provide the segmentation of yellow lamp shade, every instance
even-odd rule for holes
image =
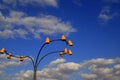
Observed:
[[[0,54],[1,52],[2,54],[5,52],[5,48],[3,48],[0,50]]]
[[[47,37],[45,42],[48,44],[50,43],[50,38]]]
[[[72,55],[72,50],[68,50],[68,54],[71,55]]]
[[[20,61],[23,61],[25,57],[24,56],[20,56]]]
[[[68,44],[69,46],[73,46],[73,44],[71,40],[68,40]]]
[[[11,59],[12,55],[9,53],[7,56],[8,59]]]
[[[61,39],[62,41],[66,41],[66,37],[63,35],[62,34]]]
[[[64,54],[67,54],[68,53],[68,49],[66,47],[64,50]]]
[[[63,57],[63,52],[60,52],[59,56],[60,54],[60,57]]]

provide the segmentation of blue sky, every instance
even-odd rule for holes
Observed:
[[[58,54],[51,55],[42,61],[39,67],[38,76],[39,79],[48,80],[100,80],[98,79],[105,80],[118,80],[120,77],[118,76],[120,73],[120,57],[119,59],[120,53],[120,23],[119,25],[120,19],[120,0],[0,0],[0,48],[4,47],[8,51],[15,55],[27,55],[31,56],[35,58],[37,54],[39,49],[44,42],[46,37],[50,37],[50,39],[60,39],[62,34],[67,35],[67,39],[71,39],[75,45],[72,47],[66,46],[65,43],[59,42],[52,43],[46,46],[42,52],[42,56],[43,55],[48,52],[57,50],[61,50],[66,47],[73,50],[73,55],[71,56],[66,55],[61,59]],[[3,80],[29,80],[33,77],[29,77],[32,75],[32,69],[33,69],[29,60],[27,60],[22,63],[15,59],[8,61],[10,60],[4,59],[5,55],[1,55],[0,58],[1,62],[0,63],[0,78]],[[7,73],[8,77],[4,77]],[[54,74],[48,74],[52,72]]]

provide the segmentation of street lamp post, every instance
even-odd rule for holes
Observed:
[[[37,80],[37,70],[40,63],[45,57],[51,54],[58,53],[59,51],[60,55],[59,53],[60,57],[61,57],[66,54],[72,55],[72,50],[69,50],[66,48],[63,50],[50,52],[46,54],[40,58],[39,57],[43,48],[45,47],[43,46],[47,46],[45,45],[52,43],[50,42],[63,41],[68,45],[71,46],[73,46],[73,44],[71,40],[69,40],[67,41],[65,36],[63,35],[62,34],[61,39],[53,40],[49,40],[51,39],[47,37],[44,44],[40,47],[39,51],[36,58],[35,57],[35,61],[31,56],[19,56],[13,55],[5,50],[5,48],[3,48],[0,50],[0,54],[4,54],[5,53],[6,54],[8,59],[11,59],[11,57],[19,58],[21,60],[19,61],[24,61],[25,58],[29,58],[32,62],[33,68],[33,80]]]

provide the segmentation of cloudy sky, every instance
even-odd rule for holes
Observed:
[[[51,40],[61,38],[62,33],[67,36],[67,39],[71,39],[75,45],[73,47],[69,47],[63,42],[56,42],[46,46],[40,55],[42,56],[49,52],[58,50],[62,50],[66,47],[73,51],[73,56],[65,55],[61,58],[59,57],[59,53],[53,54],[43,60],[40,64],[38,70],[38,79],[45,80],[119,80],[120,78],[120,23],[120,0],[0,0],[0,48],[4,47],[7,51],[15,55],[20,56],[31,56],[34,60],[36,57],[39,49],[44,42],[46,37],[50,37]],[[18,59],[12,58],[11,60],[7,60],[6,55],[2,54],[4,55],[0,55],[0,80],[32,80],[33,68],[30,60],[25,58],[24,62],[20,62]]]

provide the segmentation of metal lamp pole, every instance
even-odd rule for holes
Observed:
[[[0,51],[0,54],[4,54],[5,53],[6,54],[8,59],[11,59],[11,57],[19,58],[21,62],[22,61],[26,58],[28,58],[32,61],[33,69],[33,80],[37,80],[37,70],[40,63],[45,57],[51,54],[58,53],[58,52],[61,54],[58,54],[62,57],[65,53],[66,54],[72,55],[72,51],[67,49],[66,47],[65,49],[60,51],[56,51],[50,52],[46,54],[40,58],[39,57],[41,53],[41,52],[44,47],[45,46],[50,43],[53,42],[59,41],[63,41],[66,42],[67,45],[72,46],[73,46],[73,44],[71,40],[69,40],[67,41],[65,36],[63,34],[61,38],[62,39],[52,40],[51,40],[47,37],[45,42],[40,48],[36,58],[35,59],[34,61],[33,58],[30,56],[17,56],[13,55],[10,53],[8,53],[3,47]]]

